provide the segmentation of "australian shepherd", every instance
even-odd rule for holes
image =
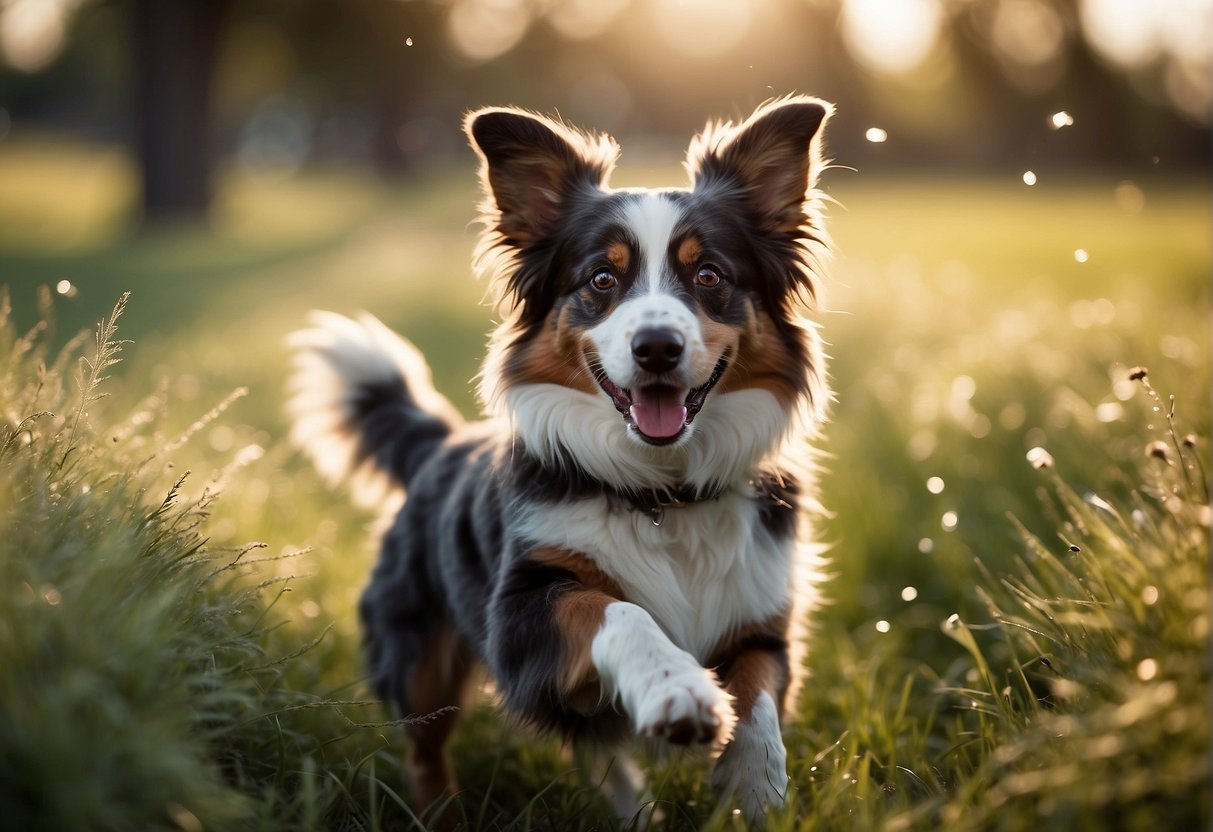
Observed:
[[[493,280],[504,321],[493,333],[478,387],[486,418],[467,423],[436,390],[420,352],[374,318],[315,313],[312,327],[293,335],[292,436],[327,476],[408,493],[382,541],[381,557],[360,604],[373,689],[403,715],[436,715],[408,726],[414,798],[423,807],[457,788],[444,748],[475,667],[487,668],[507,709],[527,722],[593,748],[615,749],[631,738],[714,749],[713,785],[751,818],[784,801],[789,780],[779,722],[801,662],[801,626],[820,579],[818,555],[807,532],[812,506],[805,453],[830,397],[820,338],[808,320],[827,243],[816,180],[822,166],[822,129],[832,107],[798,95],[768,102],[741,123],[713,123],[689,144],[686,189],[614,189],[607,183],[620,149],[614,141],[517,108],[488,108],[468,115],[464,128],[480,160],[483,229],[475,265]]]

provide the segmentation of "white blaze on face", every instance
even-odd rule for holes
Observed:
[[[677,284],[669,271],[669,258],[673,233],[683,211],[675,202],[657,193],[638,193],[636,199],[628,203],[624,211],[625,222],[639,249],[638,253],[641,270],[626,299],[603,321],[588,332],[599,358],[602,368],[613,383],[625,389],[634,389],[642,379],[632,353],[632,341],[638,331],[648,328],[665,328],[677,332],[685,341],[685,351],[679,366],[668,374],[668,382],[686,391],[705,380],[693,378],[693,370],[704,363],[705,346],[697,317],[684,301],[676,296]]]

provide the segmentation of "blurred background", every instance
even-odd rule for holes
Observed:
[[[875,820],[908,811],[891,829],[966,791],[959,787],[998,740],[972,745],[978,674],[967,648],[940,625],[957,612],[975,627],[1000,685],[1014,664],[988,601],[1050,557],[1078,570],[1091,523],[1049,495],[1060,489],[1108,517],[1176,516],[1174,476],[1181,444],[1208,459],[1212,0],[0,0],[0,280],[11,298],[18,362],[32,340],[51,344],[47,355],[51,377],[76,365],[48,357],[76,332],[96,325],[124,291],[133,293],[117,337],[133,339],[91,410],[97,457],[158,477],[158,495],[190,470],[180,493],[209,514],[203,532],[213,552],[265,540],[268,551],[251,569],[254,584],[269,574],[289,583],[274,608],[269,655],[295,655],[301,643],[313,646],[278,677],[293,696],[366,699],[355,604],[376,555],[367,532],[372,517],[322,482],[286,440],[284,338],[314,309],[370,310],[424,350],[438,387],[474,416],[473,378],[497,315],[468,268],[477,230],[475,160],[459,131],[468,108],[509,102],[613,134],[624,148],[615,184],[679,185],[688,138],[710,118],[742,118],[763,100],[790,92],[813,94],[836,103],[822,183],[836,250],[819,312],[837,398],[823,444],[821,538],[831,546],[830,603],[821,610],[809,661],[813,683],[792,742],[800,786],[825,819],[823,828],[879,828]],[[1194,572],[1139,563],[1116,607],[1141,614],[1115,642],[1116,675],[1087,687],[1109,700],[1111,740],[1081,752],[1028,736],[1027,748],[1057,747],[1061,775],[1022,764],[1049,799],[1007,815],[1003,795],[989,798],[1005,828],[1074,828],[1067,801],[1086,801],[1105,821],[1088,827],[1162,829],[1207,827],[1208,508],[1200,498],[1185,540],[1204,555]],[[568,768],[554,746],[535,744],[479,708],[455,749],[470,804],[511,816]],[[399,785],[397,734],[318,710],[292,712],[301,761],[282,769],[359,772],[374,753],[385,783]],[[1119,722],[1122,691],[1173,680],[1191,717],[1141,718],[1137,740]],[[80,761],[75,716],[28,723],[38,742],[64,732],[62,760]],[[283,828],[308,828],[292,807],[295,787],[264,799]],[[46,804],[88,806],[71,779],[41,777],[70,796]],[[362,819],[376,798],[323,796]],[[137,669],[143,648],[104,647],[101,665],[126,654]],[[1131,367],[1146,366],[1159,399],[1129,380]],[[1173,821],[1151,814],[1158,806],[1178,807]],[[1125,827],[1122,800],[1142,822]]]
[[[673,164],[688,134],[712,116],[742,115],[770,96],[803,91],[841,103],[831,138],[837,160],[864,172],[935,167],[952,174],[1048,164],[1066,169],[1207,171],[1209,155],[1211,4],[1206,0],[554,0],[68,0],[2,0],[0,9],[0,140],[12,143],[48,135],[69,136],[118,151],[139,175],[126,212],[147,219],[206,212],[226,167],[285,178],[308,166],[358,167],[393,177],[467,160],[459,117],[470,107],[513,102],[613,133],[625,146],[625,160]]]

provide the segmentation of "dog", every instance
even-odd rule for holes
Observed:
[[[572,743],[610,751],[639,736],[661,745],[702,745],[717,752],[710,782],[751,819],[784,802],[789,784],[780,721],[802,663],[803,621],[822,583],[821,552],[812,542],[812,464],[807,453],[831,399],[820,336],[803,312],[813,311],[829,243],[816,179],[823,167],[822,132],[833,106],[812,97],[793,96],[768,101],[743,121],[710,123],[689,145],[687,189],[614,189],[607,183],[620,151],[615,141],[521,109],[491,107],[468,114],[464,129],[479,158],[484,195],[475,267],[491,279],[504,320],[492,334],[478,386],[486,418],[468,424],[435,389],[421,353],[374,318],[314,313],[311,327],[292,335],[291,436],[330,480],[350,479],[366,494],[408,494],[383,538],[380,559],[359,604],[371,683],[401,715],[434,716],[406,726],[414,800],[424,808],[458,788],[444,748],[475,667],[487,668],[508,711],[532,725],[557,732]]]

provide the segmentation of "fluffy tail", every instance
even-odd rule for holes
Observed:
[[[376,507],[390,494],[407,486],[414,474],[462,420],[449,401],[434,389],[428,366],[419,351],[371,315],[363,313],[355,320],[334,313],[317,311],[308,316],[312,327],[288,335],[287,344],[295,351],[288,386],[288,410],[292,418],[291,440],[311,457],[322,474],[332,483],[350,481],[357,502]]]

